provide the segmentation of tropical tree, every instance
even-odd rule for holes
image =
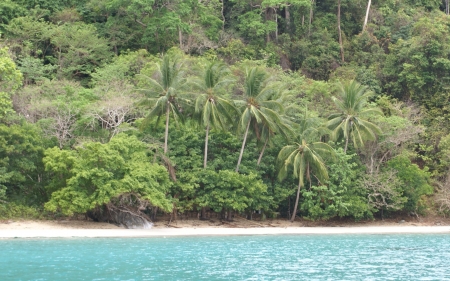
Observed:
[[[234,117],[238,112],[238,111],[233,102],[221,96],[226,85],[233,81],[227,77],[229,72],[223,63],[213,62],[207,66],[203,75],[203,80],[199,83],[194,83],[202,92],[196,97],[195,104],[195,112],[198,118],[198,121],[203,124],[206,128],[204,155],[204,160],[203,167],[207,168],[208,142],[209,132],[212,127],[226,129],[231,124]]]
[[[45,204],[45,208],[50,211],[60,211],[64,214],[70,215],[75,214],[86,214],[99,221],[110,221],[132,227],[135,220],[146,226],[148,219],[142,211],[152,206],[158,207],[167,212],[172,211],[172,200],[166,196],[171,186],[168,173],[163,166],[152,162],[148,154],[147,145],[135,137],[119,134],[106,144],[95,142],[88,142],[74,150],[61,150],[56,147],[46,150],[44,159],[45,169],[55,175],[52,183],[47,188],[56,190],[52,193],[50,200]]]
[[[286,118],[284,117],[286,116],[280,116],[280,118],[281,122],[275,124],[275,127],[276,131],[275,131],[268,126],[264,124],[260,130],[260,141],[264,142],[262,147],[260,153],[257,163],[257,166],[259,166],[262,160],[265,150],[272,139],[275,135],[277,133],[281,134],[285,140],[288,140],[293,133],[293,129],[291,121]]]
[[[339,97],[333,97],[333,100],[339,112],[330,115],[327,125],[332,131],[332,136],[336,139],[342,136],[345,140],[345,144],[344,153],[347,149],[350,137],[356,149],[357,148],[364,145],[364,140],[374,140],[377,134],[381,134],[381,129],[375,124],[367,120],[368,116],[372,114],[382,114],[382,112],[379,108],[373,107],[367,107],[367,99],[373,94],[366,89],[368,88],[355,81],[350,81],[349,83],[339,84]]]
[[[256,128],[258,124],[265,126],[272,131],[277,131],[278,124],[281,124],[280,112],[282,112],[282,105],[275,99],[278,93],[277,88],[269,83],[269,78],[266,73],[266,72],[256,67],[247,71],[244,86],[244,100],[239,102],[243,107],[243,108],[239,124],[240,129],[245,128],[243,141],[236,169],[238,173],[251,123],[253,122]]]
[[[335,153],[332,147],[325,143],[321,142],[314,142],[310,140],[319,138],[326,133],[318,118],[308,117],[306,112],[304,118],[300,120],[298,129],[300,133],[298,137],[298,141],[291,145],[288,145],[282,148],[278,155],[277,160],[278,164],[280,167],[278,177],[280,181],[287,176],[288,168],[291,164],[293,167],[293,176],[299,180],[295,204],[291,219],[292,223],[295,219],[298,206],[300,191],[304,184],[305,176],[308,181],[311,182],[311,173],[313,173],[318,180],[322,182],[328,179],[328,174],[324,159],[325,157],[334,158]]]
[[[291,219],[292,223],[295,220],[299,199],[301,187],[303,187],[305,178],[311,181],[311,173],[313,173],[320,182],[328,179],[328,173],[322,155],[329,155],[333,154],[333,149],[328,144],[321,142],[310,143],[304,138],[300,138],[299,142],[283,147],[279,153],[277,160],[282,166],[279,172],[279,179],[281,180],[285,178],[287,174],[288,168],[291,164],[293,167],[293,172],[294,178],[298,178],[299,180],[295,204]]]
[[[283,112],[284,114],[280,116],[280,122],[275,123],[276,132],[265,124],[262,125],[260,130],[258,142],[263,143],[257,163],[257,166],[259,166],[267,146],[275,135],[276,133],[280,134],[288,143],[290,138],[295,135],[294,130],[295,125],[296,125],[293,117],[296,115],[299,110],[298,105],[293,102],[292,99],[293,95],[291,91],[280,91],[278,97],[276,101],[280,103],[283,108]]]
[[[185,82],[183,75],[182,66],[177,57],[169,54],[164,55],[160,64],[157,64],[156,79],[140,74],[154,87],[144,90],[149,97],[147,101],[153,104],[153,107],[147,118],[151,118],[157,116],[159,120],[164,114],[166,119],[164,141],[164,154],[167,154],[168,148],[168,137],[170,113],[171,112],[176,121],[181,115],[181,105],[187,103],[188,100],[178,97]]]
[[[21,86],[23,76],[21,72],[17,68],[13,60],[9,56],[8,52],[8,48],[0,48],[0,120],[3,118],[9,113],[13,112],[12,107],[12,103],[11,96],[12,92]]]

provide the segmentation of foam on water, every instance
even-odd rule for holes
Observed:
[[[186,280],[450,280],[450,235],[314,235],[202,237],[106,239],[26,239],[0,240],[0,281],[31,280]]]

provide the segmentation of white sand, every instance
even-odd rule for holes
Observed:
[[[450,234],[450,226],[377,226],[365,227],[288,227],[284,228],[278,227],[246,228],[156,228],[144,230],[130,229],[27,229],[0,229],[0,239],[23,238],[57,238],[104,237],[165,237],[188,236],[219,236],[242,235],[259,235],[314,234],[376,234],[419,233],[428,234],[435,233]]]

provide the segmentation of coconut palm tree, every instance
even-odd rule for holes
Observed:
[[[238,173],[250,127],[252,121],[256,128],[258,124],[265,126],[272,131],[277,131],[277,124],[281,123],[279,112],[282,112],[282,106],[277,100],[276,102],[277,89],[269,84],[269,79],[266,73],[262,70],[256,67],[249,70],[247,70],[244,85],[244,100],[239,102],[243,108],[239,124],[239,128],[241,129],[245,128],[244,132],[244,136],[236,169]]]
[[[381,129],[375,124],[367,120],[368,116],[372,114],[382,114],[382,112],[379,108],[371,107],[367,107],[367,99],[373,94],[366,89],[368,88],[355,81],[343,84],[339,84],[339,97],[333,97],[333,100],[339,112],[330,115],[328,119],[327,125],[332,131],[332,135],[335,140],[341,137],[345,138],[345,145],[344,152],[346,152],[350,137],[356,149],[357,148],[364,145],[364,140],[375,140],[377,134],[381,134]]]
[[[181,90],[186,81],[183,76],[182,66],[177,57],[172,57],[168,54],[163,56],[160,64],[157,64],[156,79],[148,76],[142,75],[152,86],[150,89],[145,89],[144,91],[149,97],[148,101],[152,103],[153,107],[147,118],[151,118],[157,116],[159,120],[164,114],[166,119],[164,141],[164,154],[167,154],[168,148],[168,135],[170,114],[172,114],[176,121],[181,115],[181,110],[184,104],[188,103],[189,101],[180,97]]]
[[[298,178],[299,180],[295,203],[293,213],[291,219],[292,223],[295,220],[299,199],[301,189],[304,185],[305,175],[308,180],[311,180],[310,176],[312,172],[321,181],[328,179],[328,175],[326,167],[322,157],[320,153],[325,153],[332,154],[332,148],[328,145],[322,142],[308,143],[305,138],[294,144],[283,147],[278,156],[278,161],[282,163],[282,166],[279,173],[279,179],[281,180],[286,177],[288,166],[292,165],[294,178]]]
[[[221,96],[220,93],[223,92],[223,88],[228,84],[233,82],[233,80],[228,78],[229,71],[228,70],[223,63],[213,62],[206,67],[201,83],[194,83],[201,92],[197,97],[195,101],[195,112],[199,120],[206,128],[204,155],[204,168],[207,168],[208,142],[209,132],[211,128],[217,128],[226,129],[231,124],[234,117],[239,113],[233,102]]]
[[[298,113],[299,109],[298,105],[291,99],[294,95],[291,91],[282,90],[283,86],[280,85],[279,91],[277,94],[277,102],[279,102],[283,108],[283,113],[280,117],[281,122],[278,122],[274,124],[276,127],[276,131],[271,130],[268,126],[264,125],[260,126],[262,127],[260,131],[258,140],[260,143],[264,142],[257,162],[257,166],[259,166],[266,148],[275,134],[279,134],[288,142],[295,135],[294,131],[294,127],[297,125],[294,120],[295,118],[294,116]]]
[[[259,134],[260,136],[259,141],[264,142],[262,147],[260,153],[257,163],[257,166],[259,166],[262,160],[265,150],[267,146],[271,141],[271,140],[276,133],[280,134],[287,142],[294,133],[293,130],[293,125],[291,121],[287,118],[284,116],[280,116],[280,120],[281,122],[275,124],[276,128],[275,127],[276,131],[274,131],[267,126],[263,124]]]
[[[278,176],[280,181],[286,177],[288,171],[288,167],[292,165],[294,178],[298,178],[299,180],[294,208],[291,218],[292,223],[295,219],[300,195],[300,189],[304,186],[305,178],[311,182],[311,173],[313,173],[319,181],[323,181],[329,178],[326,166],[324,162],[324,157],[334,157],[334,151],[328,144],[321,142],[310,142],[308,139],[312,136],[317,136],[317,134],[320,130],[313,127],[314,121],[313,119],[305,118],[300,125],[300,136],[298,137],[298,141],[291,145],[288,145],[282,148],[278,155],[277,160],[278,164],[280,167]]]

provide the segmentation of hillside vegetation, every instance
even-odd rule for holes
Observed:
[[[293,220],[297,216],[313,220],[326,220],[338,217],[359,219],[381,218],[398,213],[420,216],[430,213],[448,216],[450,209],[450,22],[448,0],[297,0],[287,1],[265,0],[164,0],[5,0],[0,2],[0,218],[84,215],[98,221],[138,224],[155,218],[158,213],[170,214],[174,220],[181,214],[197,212],[202,220],[218,215],[231,221],[236,213],[251,220],[257,211],[260,217],[283,217]]]

